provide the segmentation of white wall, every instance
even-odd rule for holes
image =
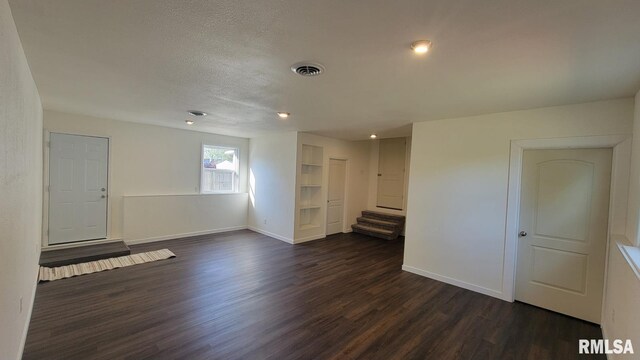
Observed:
[[[23,51],[7,1],[0,0],[0,265],[0,359],[20,359],[23,348],[34,298],[37,276],[40,245],[42,210],[42,111],[40,99]],[[20,303],[22,298],[22,310]]]
[[[123,234],[127,243],[135,243],[155,241],[206,234],[243,229],[247,228],[247,210],[248,194],[243,192],[238,194],[208,194],[125,196],[123,200]]]
[[[321,198],[323,199],[321,211],[322,217],[320,233],[326,235],[326,202],[328,194],[329,164],[329,159],[347,159],[346,203],[345,210],[344,232],[351,232],[350,225],[356,222],[356,218],[360,215],[361,211],[367,208],[369,182],[369,166],[371,146],[369,141],[348,141],[336,139],[305,133],[298,134],[298,152],[302,144],[314,145],[323,147],[323,170],[322,191]],[[305,233],[296,229],[295,240],[297,242],[308,240]]]
[[[293,243],[294,233],[296,165],[297,132],[287,132],[259,137],[250,139],[249,192],[248,225],[251,229],[288,242]]]
[[[240,152],[240,192],[246,192],[247,188],[248,170],[249,140],[221,135],[112,120],[45,110],[44,115],[44,126],[48,131],[111,137],[110,170],[110,188],[111,214],[110,238],[122,238],[126,241],[130,241],[183,235],[184,231],[183,225],[189,223],[188,211],[178,213],[170,224],[156,224],[158,228],[152,228],[153,222],[146,225],[146,231],[140,226],[128,227],[133,232],[128,234],[124,232],[123,196],[162,195],[192,195],[199,194],[201,150],[202,144],[238,147]],[[201,197],[211,204],[201,208],[203,212],[212,206],[228,206],[229,195],[200,195],[183,199],[191,199],[190,208],[197,210],[203,203]],[[247,197],[240,195],[232,195],[233,209],[242,209],[244,216],[241,221],[246,227]],[[208,227],[211,232],[237,225],[237,223],[229,224],[223,219],[212,217]],[[157,205],[170,207],[153,209],[159,213],[171,212],[172,202],[157,202]],[[131,218],[129,224],[142,217]],[[199,226],[198,231],[204,230]]]
[[[404,264],[404,269],[497,297],[503,297],[502,290],[510,143],[511,139],[527,139],[618,134],[631,134],[633,114],[633,99],[622,99],[573,105],[417,123],[413,127]]]
[[[630,170],[629,197],[627,217],[628,221],[625,235],[630,242],[640,246],[640,239],[638,236],[638,229],[640,225],[640,152],[640,90],[635,97],[635,106],[633,126],[632,156]]]
[[[635,111],[633,125],[633,133],[632,152],[629,187],[629,197],[625,238],[612,240],[609,246],[609,252],[602,326],[604,336],[609,339],[631,339],[636,353],[640,352],[640,274],[636,274],[628,261],[623,255],[618,245],[640,245],[638,235],[640,196],[640,90],[635,97]],[[618,358],[614,354],[609,358]]]
[[[403,209],[399,210],[380,208],[377,207],[378,174],[379,160],[379,146],[380,140],[371,140],[371,144],[369,164],[369,185],[368,202],[367,206],[369,210],[401,215],[406,215],[406,211],[408,199],[408,182],[410,170],[411,150],[411,144],[412,138],[407,136],[407,144],[405,164],[405,181]]]
[[[326,232],[326,206],[329,162],[330,158],[347,160],[347,170],[345,219],[343,232],[351,231],[350,226],[367,206],[370,148],[370,141],[346,141],[304,133],[290,132],[251,138],[250,143],[250,175],[249,196],[250,200],[248,216],[249,228],[290,243],[297,243],[324,237]],[[322,205],[321,214],[322,214],[321,227],[313,230],[314,234],[298,230],[296,226],[298,219],[296,208],[299,187],[298,180],[301,159],[296,155],[300,154],[302,143],[323,147]]]

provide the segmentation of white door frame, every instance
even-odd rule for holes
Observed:
[[[410,159],[411,142],[410,137],[399,137],[395,138],[377,139],[377,156],[375,186],[374,184],[375,194],[374,208],[384,212],[401,214],[405,216],[408,202],[408,190]],[[404,160],[402,197],[403,197],[402,205],[402,209],[378,206],[379,188],[380,176],[376,176],[380,173],[380,154],[381,156],[380,146],[383,140],[392,140],[394,139],[403,139],[405,143],[404,149],[405,153]]]
[[[507,214],[505,232],[505,248],[502,291],[503,300],[511,302],[515,301],[515,288],[520,206],[522,164],[523,150],[536,149],[607,148],[613,148],[610,197],[605,268],[605,289],[606,287],[606,274],[610,239],[613,234],[624,234],[626,223],[627,198],[629,179],[629,168],[631,156],[631,135],[606,135],[604,136],[574,137],[560,138],[511,140],[511,145],[508,187]]]
[[[94,134],[60,131],[52,131],[44,129],[43,164],[43,203],[42,212],[43,216],[42,221],[42,239],[41,246],[42,250],[49,250],[85,246],[91,244],[119,241],[119,239],[111,239],[111,198],[112,192],[111,187],[112,183],[111,174],[112,144],[111,136],[93,135]],[[48,245],[49,220],[49,202],[50,198],[49,189],[50,181],[49,177],[50,165],[50,139],[51,133],[92,137],[104,138],[108,140],[107,178],[107,199],[106,239],[92,240],[82,241],[71,243]]]
[[[343,224],[342,233],[351,232],[350,223],[348,229],[344,228],[347,226],[347,215],[348,193],[347,189],[348,185],[349,177],[349,158],[330,156],[328,158],[326,176],[327,181],[326,184],[326,189],[324,199],[325,208],[324,225],[324,232],[326,236],[328,221],[328,209],[329,185],[328,181],[330,176],[330,161],[333,160],[345,161],[345,178],[343,199],[344,203],[343,208]]]

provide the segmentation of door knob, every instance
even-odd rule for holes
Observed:
[[[519,234],[520,237],[525,237],[527,236],[527,232],[523,231],[520,231]]]
[[[105,188],[101,188],[101,192],[102,190],[103,192],[107,190]]]
[[[101,198],[104,198],[102,199],[106,198],[106,195],[101,195]]]

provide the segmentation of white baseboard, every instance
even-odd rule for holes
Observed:
[[[248,229],[262,234],[271,237],[285,242],[291,244],[297,244],[309,241],[325,238],[326,236],[325,234],[315,235],[303,238],[296,239],[292,239],[260,229],[252,226],[248,226]]]
[[[406,271],[429,278],[446,283],[462,288],[497,298],[507,301],[509,301],[504,298],[504,294],[500,291],[498,291],[469,283],[452,278],[427,271],[406,265],[402,264],[402,270]]]
[[[321,234],[317,235],[310,236],[303,238],[295,239],[294,242],[296,244],[302,243],[314,240],[322,239],[326,237],[326,235],[324,234]]]
[[[252,226],[248,226],[247,228],[252,231],[280,240],[290,244],[294,244],[294,240],[277,234],[275,234]]]
[[[28,312],[26,318],[26,325],[24,328],[19,349],[18,354],[19,355],[18,360],[22,358],[25,346],[32,315],[34,306],[37,287],[39,274],[39,266],[37,266],[38,270],[36,273],[36,277],[32,289],[31,299],[30,303],[28,307]]]
[[[215,229],[193,232],[177,234],[166,235],[155,237],[146,238],[138,239],[126,239],[124,240],[127,245],[132,245],[146,243],[168,240],[187,237],[212,234],[233,231],[247,229],[248,227],[244,225],[240,226]]]

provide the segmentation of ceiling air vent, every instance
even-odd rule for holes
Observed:
[[[208,114],[204,112],[203,111],[195,110],[189,110],[188,113],[193,116],[200,117],[205,116]]]
[[[318,63],[300,62],[302,63],[297,63],[292,66],[291,70],[297,74],[304,76],[316,76],[322,74],[325,70],[324,66]]]

